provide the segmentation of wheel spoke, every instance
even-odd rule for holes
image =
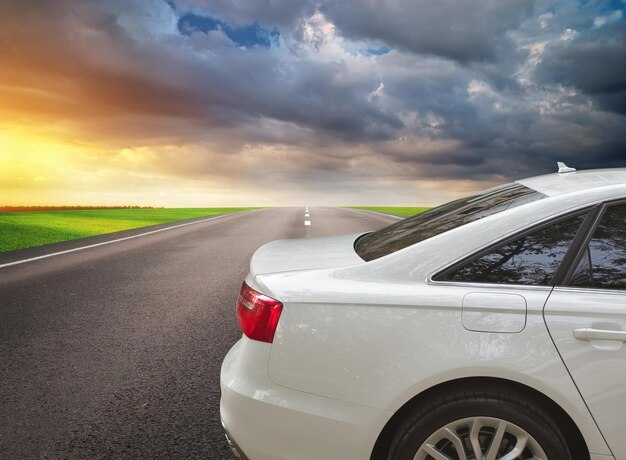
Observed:
[[[499,460],[514,460],[520,456],[523,452],[525,448],[528,441],[528,435],[522,435],[517,437],[517,441],[515,447],[508,453]]]
[[[440,451],[434,446],[429,444],[425,444],[422,448],[424,451],[436,460],[453,460],[448,456]]]
[[[447,435],[447,439],[452,442],[457,452],[458,456],[458,460],[467,460],[467,456],[466,456],[464,447],[462,439],[453,431],[449,428],[444,428]]]
[[[470,437],[470,441],[475,459],[479,460],[483,460],[482,450],[480,446],[479,438],[480,430],[482,427],[481,418],[474,418],[473,422],[469,437]]]
[[[502,440],[506,430],[507,422],[501,420],[493,437],[485,459],[486,460],[495,460],[498,452],[500,448]]]

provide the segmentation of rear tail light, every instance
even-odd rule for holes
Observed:
[[[251,339],[269,343],[272,343],[279,319],[283,306],[281,302],[266,296],[252,289],[244,282],[241,289],[237,304],[237,320],[244,334]]]

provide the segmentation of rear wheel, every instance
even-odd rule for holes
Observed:
[[[423,442],[414,458],[417,460],[458,458],[465,459],[505,459],[509,460],[518,459],[544,459],[548,457],[538,442],[528,433],[523,429],[505,420],[491,417],[469,417],[452,422],[437,430]]]
[[[428,405],[413,412],[400,426],[392,442],[387,460],[528,460],[570,460],[574,458],[570,453],[566,439],[553,418],[545,409],[526,399],[524,395],[494,389],[474,392],[458,391],[433,398]]]

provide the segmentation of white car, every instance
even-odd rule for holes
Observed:
[[[238,456],[252,460],[339,460],[560,459],[626,460],[626,181],[626,168],[576,172],[562,165],[560,173],[521,180],[443,205],[371,233],[314,239],[274,241],[260,248],[254,255],[236,308],[243,335],[224,359],[221,372],[221,418],[229,439]]]

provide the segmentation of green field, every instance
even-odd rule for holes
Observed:
[[[255,208],[158,208],[154,209],[112,209],[15,212],[0,212],[0,252],[31,247],[113,232],[181,220],[246,210]]]
[[[431,209],[430,207],[383,207],[355,206],[350,208],[374,211],[389,214],[406,217],[415,215]]]

